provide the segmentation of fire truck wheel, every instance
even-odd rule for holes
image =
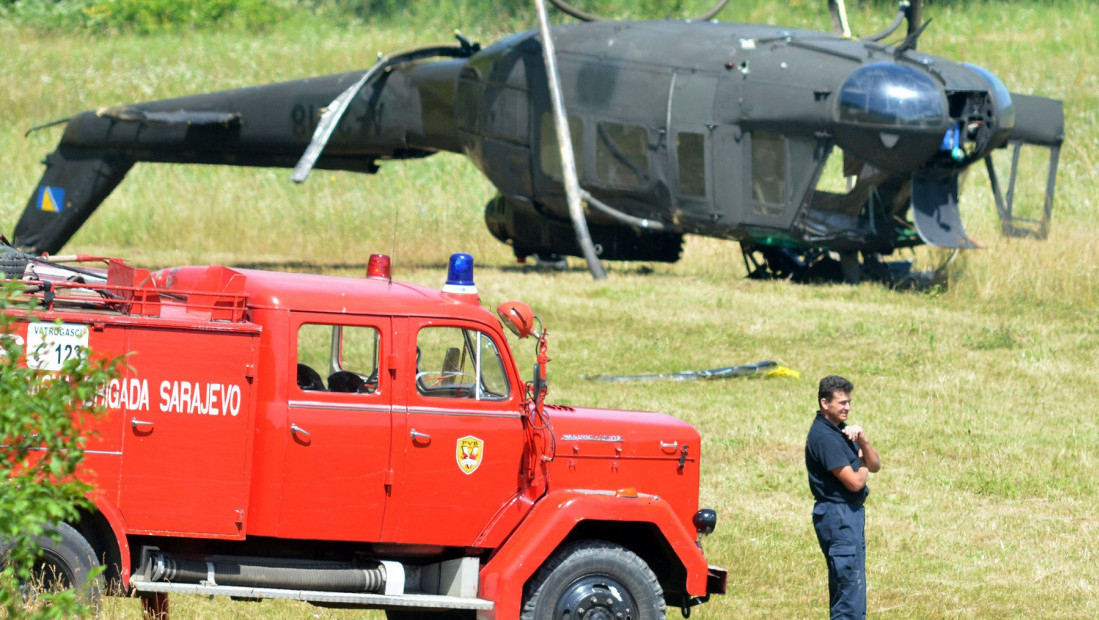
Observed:
[[[654,573],[640,557],[620,545],[602,541],[579,541],[563,547],[542,566],[525,588],[521,620],[538,620],[546,618],[577,620],[581,618],[632,618],[638,620],[657,620],[666,618],[662,589]]]
[[[76,588],[80,591],[80,597],[87,603],[96,605],[102,596],[103,584],[103,575],[92,576],[93,570],[99,566],[94,550],[81,534],[68,524],[60,523],[47,528],[47,532],[36,538],[35,542],[40,551],[34,567],[34,585],[49,591]]]

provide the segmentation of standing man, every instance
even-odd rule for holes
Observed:
[[[813,521],[818,541],[828,566],[831,620],[865,619],[866,615],[865,546],[864,528],[865,520],[863,504],[869,492],[866,484],[869,472],[878,472],[881,466],[880,457],[861,427],[846,423],[851,406],[852,383],[843,377],[830,375],[820,380],[818,392],[819,409],[808,434],[805,456],[809,485],[814,498]]]

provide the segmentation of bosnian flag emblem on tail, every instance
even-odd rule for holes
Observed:
[[[39,187],[39,194],[37,204],[37,208],[41,211],[48,212],[59,213],[63,210],[65,189],[61,188],[46,186]]]

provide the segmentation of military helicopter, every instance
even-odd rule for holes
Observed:
[[[296,168],[294,180],[303,180],[311,168],[376,173],[382,161],[427,157],[442,150],[466,155],[499,191],[485,206],[485,221],[493,236],[512,246],[516,257],[597,256],[599,260],[677,261],[688,233],[738,241],[751,276],[856,282],[866,277],[893,283],[907,276],[907,262],[884,260],[896,250],[925,244],[958,250],[978,247],[963,229],[958,207],[959,174],[984,160],[1005,235],[1043,238],[1047,235],[1064,124],[1062,101],[1011,92],[994,74],[980,67],[918,52],[920,3],[902,0],[891,26],[869,37],[849,36],[844,15],[832,0],[835,33],[711,20],[727,0],[697,19],[684,21],[607,21],[558,0],[551,3],[582,21],[512,35],[483,48],[459,35],[457,43],[385,55],[369,70],[88,111],[64,120],[65,131],[14,232],[14,244],[31,252],[57,252],[137,162],[193,163]],[[1024,144],[1049,148],[1049,169],[1041,218],[1022,218],[1012,212],[1020,149]],[[1003,193],[990,154],[1001,146],[1014,149],[1008,190]],[[571,216],[566,180],[572,169],[586,205],[580,226]],[[907,21],[907,32],[895,46],[882,43]],[[564,103],[555,119],[554,98]]]

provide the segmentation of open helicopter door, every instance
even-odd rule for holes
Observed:
[[[914,219],[915,228],[921,239],[930,245],[951,248],[975,249],[981,247],[969,237],[962,224],[958,208],[958,175],[927,176],[917,173],[912,175],[911,203]]]

